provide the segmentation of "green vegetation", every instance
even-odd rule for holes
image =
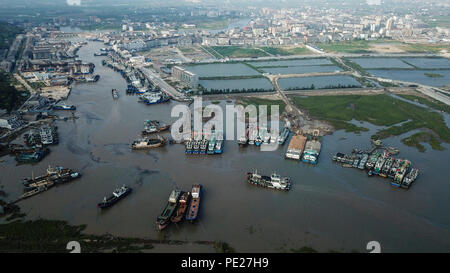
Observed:
[[[442,147],[440,142],[436,136],[429,132],[420,132],[413,135],[402,140],[403,143],[408,146],[415,147],[421,152],[425,152],[425,147],[419,142],[424,142],[429,143],[434,150],[444,150],[444,148]]]
[[[216,252],[221,253],[235,253],[235,251],[228,243],[224,242],[216,241],[213,245],[216,251]]]
[[[348,95],[346,96],[322,96],[302,98],[294,98],[293,101],[299,107],[308,111],[312,116],[330,122],[337,129],[344,129],[347,131],[359,132],[368,130],[365,128],[356,126],[348,122],[354,119],[360,121],[365,121],[378,126],[385,126],[388,128],[380,129],[372,138],[386,138],[392,136],[397,136],[415,129],[420,129],[425,128],[435,133],[437,137],[431,141],[450,143],[450,130],[447,126],[441,114],[435,112],[416,105],[393,98],[387,95],[371,95],[367,96],[355,95]]]
[[[402,94],[398,95],[398,96],[408,100],[417,102],[421,104],[426,105],[437,110],[442,111],[449,113],[450,113],[450,106],[446,105],[446,104],[436,100],[429,98],[425,98],[413,95],[400,95]]]
[[[450,28],[450,18],[447,16],[423,16],[419,18],[421,19],[431,27],[441,27]]]
[[[219,54],[224,57],[236,58],[255,57],[259,57],[268,56],[266,53],[259,49],[250,47],[232,46],[210,46],[211,49]]]
[[[12,76],[4,71],[0,71],[0,109],[5,109],[9,112],[17,108],[25,102],[28,96],[22,96],[27,93],[19,92],[15,87],[11,85],[12,81]]]
[[[229,19],[221,19],[223,20],[218,20],[204,21],[197,23],[196,26],[197,28],[206,29],[223,29],[227,27],[232,21]]]
[[[323,50],[327,52],[332,52],[353,53],[369,53],[373,52],[369,49],[371,41],[363,40],[352,40],[348,41],[345,41],[329,43],[322,43],[317,45]]]
[[[294,253],[317,253],[319,252],[311,247],[306,246],[298,249],[291,249],[290,251]]]
[[[30,87],[31,87],[36,90],[42,88],[46,86],[43,82],[37,81],[35,82],[29,82]]]
[[[403,50],[410,53],[438,53],[442,51],[442,50],[446,50],[450,53],[450,44],[418,44],[404,43],[399,47]]]
[[[1,28],[0,35],[0,50],[9,49],[9,48],[17,35],[23,32],[23,29],[14,25],[4,22],[0,22],[0,30]]]
[[[273,100],[258,98],[243,98],[236,104],[240,104],[245,107],[249,105],[255,105],[257,108],[259,114],[259,108],[258,106],[262,105],[266,105],[267,107],[268,116],[271,116],[271,106],[274,105],[278,105],[279,107],[279,113],[280,115],[284,112],[286,105],[282,100]]]
[[[297,47],[290,48],[286,47],[260,47],[261,49],[270,54],[275,55],[279,55],[283,56],[290,55],[294,55],[311,54],[311,51],[305,47],[301,46]]]
[[[441,74],[435,73],[424,73],[425,76],[432,78],[440,78],[445,77]]]

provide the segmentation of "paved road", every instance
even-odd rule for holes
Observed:
[[[137,69],[141,71],[153,84],[158,86],[162,89],[161,90],[172,96],[173,98],[177,99],[181,99],[181,100],[185,98],[185,95],[177,90],[166,82],[156,73],[150,69],[143,67],[137,67]]]

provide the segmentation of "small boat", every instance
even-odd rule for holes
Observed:
[[[191,199],[191,203],[190,203],[188,212],[186,216],[186,220],[191,221],[191,222],[197,219],[199,210],[200,203],[201,193],[202,186],[199,184],[195,184],[197,185],[193,185],[191,193],[192,198]]]
[[[113,99],[118,99],[119,97],[119,93],[116,89],[112,89],[112,95]]]
[[[156,137],[158,138],[148,138],[148,137],[141,139],[139,139],[135,141],[131,144],[131,148],[134,150],[145,149],[154,148],[164,146],[168,140],[167,138],[159,136]]]
[[[165,131],[170,129],[170,125],[162,124],[159,121],[155,120],[146,120],[144,124],[144,130],[142,131],[142,135],[146,135],[160,132]]]
[[[181,192],[176,190],[173,190],[170,195],[168,201],[168,202],[161,215],[157,217],[157,221],[156,222],[158,230],[160,231],[167,227],[170,223],[172,217],[177,207],[179,197]]]
[[[182,192],[178,202],[178,208],[175,214],[171,218],[171,222],[175,223],[180,222],[185,214],[189,204],[190,198],[190,192]]]
[[[223,140],[217,140],[215,146],[215,148],[214,153],[217,154],[222,154],[223,152],[223,142],[224,144]]]
[[[108,197],[104,197],[103,201],[102,202],[97,204],[98,207],[102,209],[111,207],[113,205],[123,198],[131,193],[132,189],[124,185],[120,188],[118,188]]]
[[[193,150],[193,142],[189,140],[185,142],[185,154],[192,154]]]
[[[76,110],[76,106],[72,105],[69,105],[63,104],[61,105],[53,105],[52,109],[53,108],[55,110]]]

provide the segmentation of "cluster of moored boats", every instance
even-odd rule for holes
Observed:
[[[45,146],[56,144],[59,142],[56,126],[49,126],[45,125],[37,129],[32,129],[27,133],[23,135],[24,142],[28,148],[19,145],[15,145],[10,148],[10,152],[15,154],[17,163],[35,163],[41,161],[44,157],[50,153],[50,149]]]
[[[190,139],[185,141],[185,154],[207,154],[211,155],[218,154],[222,154],[224,147],[224,141],[222,132],[217,132],[213,131],[208,135],[197,135],[194,139]]]
[[[394,158],[389,151],[380,152],[376,150],[370,153],[365,153],[361,152],[352,154],[337,153],[332,160],[342,163],[344,167],[351,167],[363,170],[368,170],[368,176],[378,175],[383,177],[392,179],[391,184],[393,187],[409,188],[416,179],[419,173],[418,168],[411,168],[411,163],[408,159]]]
[[[309,134],[310,135],[294,134],[291,139],[287,150],[285,156],[288,159],[300,160],[303,162],[313,164],[317,164],[321,149],[321,137],[317,135],[313,135]]]
[[[162,132],[170,129],[170,125],[164,124],[156,120],[146,120],[144,123],[144,128],[141,133],[143,137],[132,142],[131,147],[134,150],[148,149],[160,147],[165,145],[168,141],[168,139],[164,137],[159,135],[151,137],[152,133],[153,134]]]
[[[53,168],[49,166],[46,174],[37,177],[25,178],[23,179],[24,189],[24,194],[21,195],[19,199],[25,199],[43,192],[49,189],[53,186],[69,182],[80,177],[81,174],[70,169],[61,167],[57,167]]]
[[[202,185],[198,184],[194,184],[192,188],[191,192],[186,191],[174,190],[170,193],[168,201],[162,213],[157,217],[156,224],[158,230],[162,230],[167,227],[171,223],[175,223],[180,222],[184,218],[188,221],[193,221],[198,218],[201,198]]]
[[[278,174],[275,172],[271,174],[271,176],[262,175],[257,172],[257,170],[253,171],[255,172],[246,172],[246,176],[245,179],[249,184],[266,188],[268,188],[286,191],[290,190],[291,184],[291,179],[288,177],[283,177]]]
[[[283,129],[281,132],[274,130],[270,130],[266,127],[259,127],[255,128],[246,128],[246,129],[243,135],[239,137],[238,142],[239,146],[246,146],[247,144],[259,146],[262,144],[276,144],[283,145],[288,137],[290,132],[289,128],[285,127]]]

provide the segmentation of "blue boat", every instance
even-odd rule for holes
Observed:
[[[215,144],[215,145],[214,153],[217,154],[222,154],[223,152],[223,144],[224,144],[223,140],[217,140]]]
[[[202,186],[199,184],[195,184],[197,185],[193,185],[191,195],[192,196],[188,211],[186,215],[186,220],[190,221],[194,221],[198,218],[200,202],[201,200],[201,192]]]

